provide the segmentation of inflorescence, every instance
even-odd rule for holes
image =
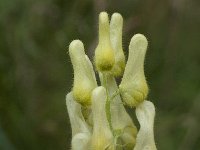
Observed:
[[[153,128],[154,124],[155,108],[152,102],[146,100],[148,93],[148,87],[144,73],[144,61],[147,48],[148,42],[145,36],[141,34],[137,34],[132,37],[129,47],[129,55],[126,63],[122,45],[122,35],[123,17],[118,13],[113,13],[110,23],[107,12],[101,12],[99,16],[99,39],[98,44],[95,50],[94,63],[100,79],[101,84],[100,87],[97,83],[92,63],[85,52],[83,43],[79,40],[72,41],[69,46],[69,53],[74,71],[74,81],[72,90],[66,97],[66,102],[72,130],[72,140],[71,142],[72,150],[156,150],[154,139],[154,133]],[[126,111],[124,105],[128,106],[135,110],[140,126],[139,132],[137,129],[128,113]],[[121,82],[118,86],[115,80],[116,77],[119,77],[123,75]]]

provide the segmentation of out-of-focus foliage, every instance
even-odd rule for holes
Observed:
[[[158,149],[165,150],[195,150],[200,148],[200,131],[199,127],[200,121],[200,44],[200,0],[120,0],[122,1],[110,0],[5,0],[0,0],[0,150],[26,150],[65,150],[70,148],[71,135],[71,131],[65,103],[65,96],[71,89],[73,76],[68,54],[68,44],[74,39],[81,39],[84,43],[89,56],[93,55],[97,42],[97,27],[98,15],[100,11],[105,10],[109,13],[120,12],[124,17],[124,32],[123,39],[124,45],[128,45],[129,41],[133,34],[140,33],[146,35],[149,41],[149,46],[146,59],[146,64],[145,68],[148,82],[150,86],[150,92],[149,99],[154,102],[156,108],[155,137]],[[126,55],[127,55],[127,47],[124,47]]]

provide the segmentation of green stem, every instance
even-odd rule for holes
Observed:
[[[114,100],[114,98],[120,94],[120,93],[119,89],[115,91],[110,98],[110,101]]]
[[[109,91],[108,87],[107,76],[106,74],[103,74],[103,86],[105,87],[106,91],[106,102],[105,107],[106,115],[109,126],[110,129],[114,137],[116,136],[115,132],[112,125],[111,110],[111,101],[115,99],[114,98],[118,95],[119,95],[119,89],[112,94],[112,96],[109,95]]]
[[[114,136],[113,128],[111,120],[111,116],[110,105],[110,97],[108,89],[107,81],[107,77],[106,74],[103,74],[103,78],[104,86],[106,90],[106,101],[105,108],[107,120],[111,131]]]

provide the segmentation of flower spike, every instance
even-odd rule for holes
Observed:
[[[122,37],[123,17],[118,13],[114,13],[111,18],[110,25],[108,14],[105,12],[101,12],[99,16],[99,42],[96,48],[94,60],[101,86],[98,86],[92,64],[85,53],[83,43],[79,40],[73,40],[69,46],[69,53],[74,71],[74,81],[72,90],[66,97],[67,108],[71,125],[72,131],[71,149],[74,150],[156,150],[153,127],[154,126],[155,108],[152,102],[145,100],[148,93],[148,85],[147,85],[144,73],[144,61],[148,43],[146,37],[141,34],[137,34],[132,37],[129,47],[129,58],[125,66],[125,58],[122,46]],[[139,133],[131,117],[124,107],[125,104],[136,109],[135,113],[140,125]],[[121,82],[118,87],[115,77],[120,76],[124,74]]]
[[[85,106],[87,106],[91,104],[91,95],[92,91],[96,86],[97,88],[97,83],[95,77],[91,62],[90,62],[88,57],[85,55],[83,43],[79,40],[75,40],[73,41],[72,41],[69,47],[69,52],[73,67],[74,71],[74,80],[73,91],[73,95],[76,101]]]
[[[144,73],[144,60],[147,48],[148,43],[146,38],[144,35],[140,34],[137,34],[132,37],[129,47],[129,55],[124,74],[120,85],[119,86],[120,92],[122,96],[123,100],[128,106],[133,107],[137,106],[140,103],[147,97],[148,91],[148,85],[147,85]]]

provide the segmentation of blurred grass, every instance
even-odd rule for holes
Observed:
[[[200,121],[199,117],[200,111],[200,33],[200,1],[196,0],[168,0],[164,1],[154,0],[149,1],[145,0],[126,0],[122,1],[106,0],[66,0],[0,0],[0,127],[1,125],[0,137],[6,137],[0,143],[0,149],[5,150],[10,150],[13,148],[19,150],[41,150],[64,150],[70,148],[71,132],[70,126],[65,104],[65,94],[71,90],[73,75],[71,65],[67,53],[69,43],[74,39],[80,39],[84,42],[89,56],[92,58],[93,52],[97,42],[97,25],[98,15],[100,11],[105,10],[110,13],[119,12],[124,16],[124,32],[123,43],[126,55],[129,41],[133,34],[138,33],[142,33],[146,35],[149,41],[149,47],[146,59],[146,74],[150,88],[150,92],[149,99],[153,101],[157,108],[157,114],[155,124],[155,132],[158,149],[165,150],[195,150],[200,148],[200,131],[199,127]]]

